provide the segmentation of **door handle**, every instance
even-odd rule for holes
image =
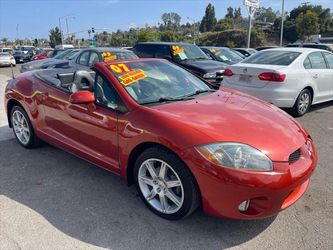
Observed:
[[[319,78],[318,77],[318,74],[314,74],[313,77],[315,79]]]

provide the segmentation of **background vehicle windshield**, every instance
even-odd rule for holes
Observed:
[[[287,66],[291,64],[301,53],[300,52],[284,51],[279,51],[273,50],[275,51],[262,51],[255,54],[242,61],[242,63],[255,64],[276,65]]]
[[[157,102],[162,98],[176,98],[185,97],[195,93],[197,90],[209,91],[210,89],[204,82],[195,76],[179,67],[170,63],[162,61],[142,61],[140,62],[134,62],[115,64],[111,64],[108,68],[117,78],[121,85],[125,88],[132,98],[140,104],[143,104],[147,102]]]
[[[8,53],[0,53],[0,57],[9,57],[11,55]]]
[[[239,61],[243,59],[244,58],[240,56],[235,52],[229,49],[217,48],[215,49],[211,49],[211,51],[215,56],[219,57],[222,61],[226,62],[227,61]]]
[[[108,50],[101,52],[101,54],[105,61],[107,61],[109,57],[111,59],[109,60],[113,60],[130,59],[135,59],[139,58],[132,52],[130,51],[106,51]],[[104,54],[108,52],[111,53],[106,55]]]
[[[172,48],[172,52],[176,60],[180,61],[185,60],[205,59],[210,59],[198,46],[189,44],[178,44],[180,45],[175,45],[171,46]]]

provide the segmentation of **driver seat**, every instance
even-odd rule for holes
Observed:
[[[70,89],[71,89],[71,92],[74,93],[81,90],[87,90],[93,92],[94,88],[94,77],[91,75],[95,73],[94,72],[90,72],[83,70],[79,70],[75,72],[74,79]]]

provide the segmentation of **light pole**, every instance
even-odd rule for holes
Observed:
[[[61,23],[61,19],[64,19],[65,17],[66,21],[67,35],[69,38],[69,32],[68,23],[67,19],[70,18],[75,18],[74,16],[68,15],[67,16],[59,17],[59,22],[60,34],[61,40],[60,38],[61,42],[61,45],[63,45],[63,41],[62,30]]]
[[[75,19],[75,16],[67,16],[66,18],[65,16],[66,24],[67,34],[67,38],[69,38],[69,34],[71,33],[69,33],[68,18]]]
[[[282,0],[282,14],[281,25],[280,40],[280,47],[282,47],[283,43],[283,37],[284,21],[285,16],[284,9],[284,0]]]

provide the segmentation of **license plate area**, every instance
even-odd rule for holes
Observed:
[[[252,80],[252,76],[250,75],[240,75],[239,78],[239,82],[246,83],[250,83]]]

